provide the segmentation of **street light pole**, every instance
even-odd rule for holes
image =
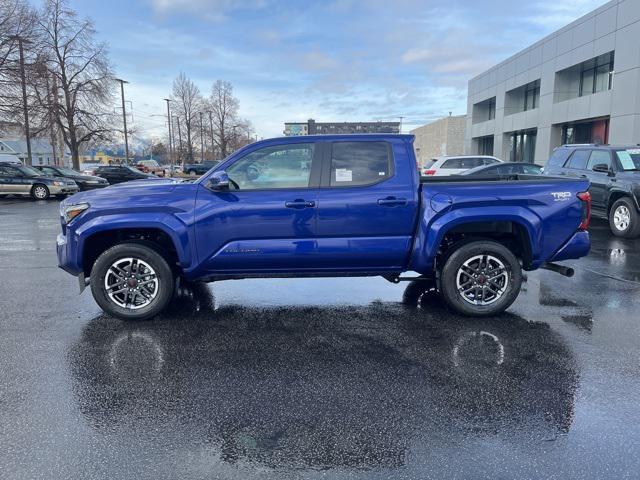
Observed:
[[[124,80],[116,78],[115,80],[119,82],[121,87],[121,95],[123,115],[124,130],[125,150],[125,164],[129,164],[129,154],[128,141],[127,126],[126,115],[125,104],[124,87],[124,83],[130,83]]]
[[[204,151],[203,130],[203,112],[201,111],[199,112],[200,122],[200,130],[201,150],[201,162],[204,163]]]
[[[171,169],[171,173],[173,176],[174,157],[173,152],[172,133],[171,124],[170,103],[171,99],[165,98],[164,100],[166,101],[167,107],[168,130],[169,136],[169,153]]]
[[[27,151],[27,165],[32,166],[32,156],[30,136],[30,130],[28,112],[28,107],[26,85],[26,80],[24,60],[24,56],[23,43],[32,43],[18,35],[14,35],[8,38],[18,41],[19,53],[19,58],[22,89],[23,105],[23,110],[25,125],[25,132]]]

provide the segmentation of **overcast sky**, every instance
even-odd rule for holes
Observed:
[[[218,79],[231,80],[241,104],[241,114],[252,121],[258,135],[266,137],[282,135],[284,121],[304,121],[310,117],[320,121],[355,121],[392,120],[404,117],[404,131],[445,115],[466,113],[466,87],[468,79],[602,4],[603,0],[374,0],[297,1],[243,0],[71,0],[76,11],[94,20],[100,37],[108,42],[117,75],[128,80],[127,96],[132,102],[133,123],[143,132],[153,135],[164,131],[164,106],[163,98],[170,94],[172,80],[182,70],[196,82],[204,94],[208,94],[212,82]]]

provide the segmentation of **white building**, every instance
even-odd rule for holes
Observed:
[[[35,138],[31,140],[32,165],[50,165],[54,164],[54,151],[49,141],[43,139]],[[14,155],[25,164],[28,156],[27,151],[27,145],[25,140],[13,138],[0,138],[0,154],[10,155]],[[66,153],[64,159],[58,159],[58,164],[68,164],[69,157]]]
[[[465,140],[465,152],[473,154],[493,154],[505,160],[544,163],[554,148],[564,143],[587,143],[636,144],[640,142],[640,0],[612,0],[595,10],[472,79],[468,86],[467,126]]]

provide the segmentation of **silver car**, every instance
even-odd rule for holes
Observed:
[[[55,178],[44,176],[40,171],[28,166],[4,163],[0,163],[0,198],[9,195],[17,195],[30,196],[35,199],[40,200],[48,199],[52,195],[60,197],[75,193],[79,191],[79,187],[73,180],[62,178]]]
[[[492,156],[474,155],[465,156],[461,155],[459,156],[443,156],[434,158],[426,163],[421,170],[421,175],[426,176],[437,176],[454,175],[459,174],[467,170],[481,166],[502,163],[502,160]]]

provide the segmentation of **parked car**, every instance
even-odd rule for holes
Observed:
[[[109,186],[109,182],[103,178],[95,176],[86,175],[70,168],[54,166],[36,166],[35,168],[41,171],[45,175],[53,177],[58,177],[70,179],[74,181],[82,191],[105,187]]]
[[[17,156],[8,154],[0,154],[0,164],[11,164],[22,165],[22,163],[18,158]]]
[[[202,163],[185,164],[183,168],[183,172],[190,175],[202,175],[209,171],[212,168],[221,162],[217,160],[215,161],[206,161]]]
[[[79,187],[73,180],[62,178],[54,178],[43,175],[39,170],[28,166],[5,163],[0,163],[0,198],[9,195],[19,195],[30,196],[34,199],[41,200],[46,200],[52,195],[60,197],[75,193],[79,191]]]
[[[240,149],[195,182],[134,182],[96,192],[82,192],[61,203],[63,226],[56,245],[60,267],[79,278],[81,286],[89,283],[96,302],[106,312],[124,319],[143,319],[156,315],[170,302],[177,281],[212,281],[253,277],[312,276],[381,276],[394,283],[401,281],[403,272],[414,271],[436,288],[449,306],[465,315],[479,316],[494,315],[506,310],[519,294],[523,270],[546,268],[570,276],[573,270],[552,262],[585,256],[590,249],[588,180],[540,177],[504,180],[487,179],[483,189],[475,178],[421,178],[416,169],[412,135],[373,134],[287,137],[255,142]]]
[[[110,185],[134,180],[155,178],[156,180],[158,177],[152,174],[143,172],[133,167],[125,165],[109,165],[107,166],[101,166],[96,169],[95,175],[102,178],[106,179]]]
[[[165,176],[165,167],[159,165],[156,160],[140,160],[135,166],[136,168],[145,173],[150,173],[154,174],[158,176]]]
[[[489,156],[473,155],[475,156],[443,156],[434,158],[425,164],[422,170],[422,175],[427,176],[442,176],[459,174],[469,169],[481,166],[495,164],[503,161],[495,157]]]
[[[589,144],[579,144],[577,145],[566,145],[556,148],[544,167],[544,174],[585,179],[590,181],[590,191],[592,198],[593,215],[608,220],[612,233],[618,237],[635,238],[640,236],[640,146],[631,147]]]
[[[530,163],[510,162],[506,162],[488,165],[482,165],[465,171],[459,174],[465,176],[469,175],[478,176],[483,176],[487,177],[492,176],[500,177],[520,174],[539,175],[542,173],[542,167],[539,165]]]

